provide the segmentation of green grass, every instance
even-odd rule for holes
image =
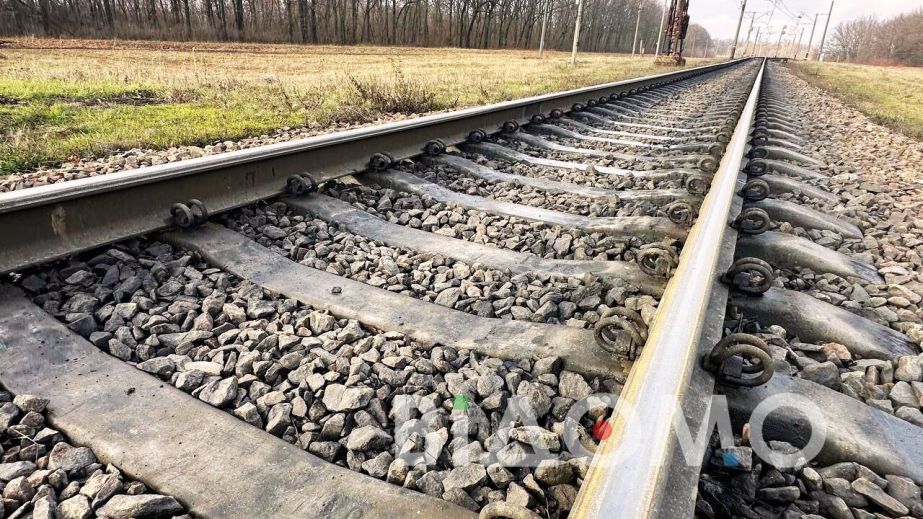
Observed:
[[[828,91],[865,114],[878,123],[919,140],[923,140],[923,68],[903,67],[891,67],[830,63],[796,63],[788,65],[796,74],[810,83]]]
[[[522,97],[668,71],[653,65],[651,58],[582,53],[578,67],[569,66],[567,53],[548,52],[543,60],[528,50],[496,51],[418,48],[359,47],[20,39],[0,52],[0,174],[23,171],[81,157],[94,157],[122,149],[195,145],[262,134],[284,127],[307,127],[319,130],[373,122],[398,115],[407,116]]]

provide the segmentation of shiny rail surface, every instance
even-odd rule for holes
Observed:
[[[735,216],[732,211],[760,88],[763,72],[761,67],[734,133],[680,257],[679,267],[668,284],[643,351],[630,374],[610,422],[613,434],[598,448],[596,456],[609,462],[594,465],[588,474],[571,515],[576,518],[687,517],[695,507],[695,491],[700,465],[686,463],[680,449],[676,423],[682,420],[694,434],[709,411],[708,403],[715,381],[700,365],[704,333],[713,333],[716,324],[720,334],[723,312],[716,312],[710,303],[715,288],[721,290],[717,274],[730,263],[726,248],[737,238],[728,223]],[[712,386],[694,383],[697,376],[711,378]],[[690,455],[701,463],[704,446],[701,452]],[[699,400],[692,406],[690,400]]]

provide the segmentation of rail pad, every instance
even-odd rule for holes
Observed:
[[[49,398],[50,422],[78,444],[90,446],[103,462],[115,464],[132,477],[142,480],[158,491],[176,497],[198,517],[232,519],[325,517],[378,518],[436,517],[473,519],[475,515],[461,507],[333,465],[203,402],[103,352],[28,301],[18,288],[0,285],[0,381],[8,390]]]
[[[426,345],[442,344],[456,348],[472,350],[503,359],[520,360],[548,356],[560,356],[569,370],[591,375],[624,379],[617,359],[596,345],[593,331],[558,325],[480,317],[382,289],[296,263],[231,230],[213,224],[209,224],[192,231],[165,233],[162,238],[176,245],[197,251],[210,263],[271,290],[342,318],[354,319],[380,330],[401,332]]]
[[[357,177],[360,182],[369,185],[377,185],[432,198],[445,203],[454,203],[466,208],[501,215],[539,222],[548,225],[559,225],[578,229],[588,232],[597,232],[617,236],[636,236],[654,240],[660,240],[666,237],[684,240],[689,230],[662,217],[638,216],[614,217],[589,217],[502,201],[456,192],[408,173],[396,170],[389,170],[385,172],[368,172]]]
[[[450,237],[390,222],[358,209],[338,199],[323,194],[312,194],[299,198],[286,199],[286,204],[297,212],[308,213],[326,221],[335,223],[356,234],[394,246],[407,248],[417,252],[438,254],[471,264],[479,263],[493,268],[508,270],[514,273],[540,273],[559,276],[580,277],[588,273],[600,277],[620,279],[647,294],[657,296],[662,295],[666,280],[653,277],[642,271],[635,263],[617,261],[569,260],[546,259],[533,254],[517,252]]]

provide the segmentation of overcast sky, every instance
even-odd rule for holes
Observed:
[[[689,10],[691,22],[704,26],[714,38],[733,39],[739,14],[740,0],[690,0]],[[881,19],[918,8],[923,7],[923,0],[835,0],[830,26],[831,30],[837,23],[868,15],[874,15]],[[776,0],[780,7],[776,8],[771,21],[771,29],[776,36],[784,23],[790,26],[785,35],[791,34],[791,27],[796,23],[786,12],[796,15],[805,14],[801,21],[808,21],[804,34],[806,42],[816,13],[824,13],[818,19],[818,28],[815,35],[815,43],[819,42],[826,14],[830,6],[830,0]],[[747,0],[746,11],[757,11],[756,25],[763,24],[765,33],[765,24],[769,19],[769,13],[772,9],[772,0]],[[745,38],[749,26],[750,14],[746,14],[741,32],[741,39]]]

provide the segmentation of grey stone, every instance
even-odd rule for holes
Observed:
[[[851,485],[855,491],[865,496],[870,500],[893,516],[903,516],[909,514],[909,509],[899,501],[885,493],[881,488],[865,478],[860,477],[853,481]]]
[[[575,476],[573,466],[566,462],[558,460],[549,460],[547,459],[540,462],[534,471],[534,476],[537,481],[549,486],[574,482]]]
[[[364,471],[373,477],[381,479],[385,478],[388,473],[389,468],[394,459],[392,455],[389,452],[385,451],[379,454],[375,457],[362,463],[361,466]]]
[[[197,398],[216,407],[222,407],[233,402],[237,395],[238,387],[238,378],[233,376],[224,379],[212,381],[204,386]]]
[[[773,487],[760,489],[760,494],[763,499],[772,503],[785,504],[791,503],[800,497],[800,489],[796,486],[786,486],[784,487]]]
[[[733,447],[721,448],[716,450],[712,458],[711,463],[717,466],[744,472],[748,472],[751,470],[753,461],[753,452],[750,447],[742,446],[735,446]]]
[[[826,492],[832,495],[842,498],[847,505],[851,507],[861,507],[863,508],[868,506],[868,500],[861,494],[853,490],[848,480],[840,478],[830,478],[823,481],[823,486]]]
[[[841,462],[826,467],[818,468],[817,471],[823,479],[834,478],[841,478],[851,481],[857,478],[858,465],[854,462]]]
[[[2,495],[3,499],[9,499],[21,502],[26,502],[31,500],[35,494],[35,490],[34,488],[25,476],[20,476],[6,483],[5,487],[3,488]]]
[[[495,463],[488,466],[486,470],[488,476],[496,488],[505,488],[514,478],[513,474],[507,469],[499,463]]]
[[[521,486],[514,482],[511,482],[507,488],[506,501],[511,504],[523,507],[528,507],[532,501],[531,494]]]
[[[558,388],[561,396],[578,401],[584,399],[592,394],[592,390],[581,375],[565,370],[560,373]]]
[[[387,471],[386,480],[393,484],[402,485],[406,479],[409,472],[409,467],[406,461],[400,457],[395,459],[394,459],[388,467]]]
[[[476,501],[466,492],[459,488],[452,488],[444,492],[442,496],[444,500],[454,504],[468,509],[476,513],[480,507]]]
[[[840,379],[839,372],[836,365],[833,362],[828,361],[820,363],[807,365],[801,372],[800,377],[834,389],[838,388],[840,384]]]
[[[559,357],[543,357],[535,361],[532,368],[532,373],[534,377],[536,377],[549,373],[558,375],[563,367],[563,360]]]
[[[919,402],[910,384],[904,381],[900,381],[895,384],[888,396],[896,408],[907,406],[914,408],[919,408]]]
[[[362,452],[370,450],[379,450],[387,448],[393,442],[393,438],[388,433],[377,427],[372,425],[367,425],[355,429],[349,434],[346,445],[349,450]]]
[[[518,400],[523,412],[535,418],[539,418],[547,414],[551,407],[551,400],[541,385],[533,382],[524,381],[520,383],[517,389],[517,394]]]
[[[555,433],[547,430],[538,426],[520,426],[510,430],[509,434],[511,439],[533,446],[534,448],[556,452],[561,449],[560,437]]]
[[[232,412],[235,416],[256,427],[263,428],[263,424],[262,419],[255,405],[251,402],[246,402]]]
[[[575,502],[578,491],[577,487],[567,484],[562,484],[550,487],[547,493],[550,498],[554,500],[560,510],[565,511],[569,511]]]
[[[445,478],[445,473],[441,471],[429,471],[418,479],[415,484],[416,488],[428,495],[437,497],[441,497],[444,491],[443,482]]]
[[[52,496],[46,494],[46,496],[39,498],[34,501],[32,513],[32,519],[55,519],[57,515],[55,515],[57,506]]]
[[[324,390],[322,401],[324,405],[329,411],[336,412],[341,412],[359,409],[365,407],[374,395],[375,391],[371,388],[359,387],[349,387],[339,384],[330,384]]]
[[[341,448],[340,443],[333,441],[314,441],[309,444],[308,451],[329,462],[333,462]]]
[[[897,380],[909,382],[916,381],[923,381],[923,359],[918,356],[905,356],[897,359],[897,367],[893,375]]]
[[[48,469],[53,470],[60,469],[68,473],[85,468],[97,462],[96,457],[90,449],[85,447],[74,447],[66,443],[60,442],[55,445],[51,451],[48,462]]]
[[[21,476],[26,476],[36,471],[37,468],[35,464],[29,461],[17,461],[19,462],[0,463],[0,481],[7,482]]]
[[[16,419],[20,416],[21,412],[17,406],[11,402],[7,402],[0,406],[0,431],[2,431],[14,424]]]
[[[35,412],[39,413],[43,412],[49,403],[49,399],[27,394],[19,394],[14,397],[13,402],[22,412]]]
[[[93,517],[93,511],[88,497],[79,494],[61,502],[57,507],[57,517],[61,519],[87,519]]]
[[[901,407],[894,413],[897,417],[914,424],[919,427],[923,427],[923,412],[919,409],[912,407]]]
[[[454,489],[459,489],[466,490],[482,483],[487,477],[486,469],[482,465],[470,463],[451,470],[442,482],[444,490],[447,491]]]
[[[115,495],[102,507],[97,512],[99,517],[115,519],[139,519],[169,517],[179,514],[182,510],[182,506],[172,497],[153,494],[142,494],[138,495]]]
[[[143,371],[162,377],[169,377],[176,369],[174,362],[170,359],[166,357],[156,357],[139,363],[137,367]]]
[[[921,504],[921,492],[920,487],[915,484],[911,479],[905,477],[894,475],[885,475],[888,484],[886,488],[888,495],[897,500],[909,508]]]
[[[280,403],[271,407],[267,415],[266,426],[265,430],[271,434],[279,436],[291,425],[291,415],[292,405],[287,403]]]

